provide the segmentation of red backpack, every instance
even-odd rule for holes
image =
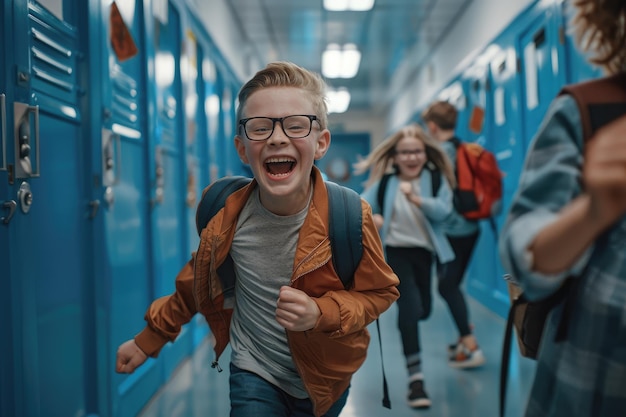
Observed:
[[[454,192],[454,205],[457,211],[467,219],[476,220],[489,218],[500,213],[502,204],[502,174],[499,168],[494,154],[476,143],[461,142],[456,138],[452,138],[457,150],[456,170],[457,186]]]

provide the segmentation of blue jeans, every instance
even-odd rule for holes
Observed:
[[[231,408],[230,417],[314,417],[311,399],[299,399],[292,396],[255,374],[238,368],[230,363],[230,394]],[[348,388],[323,417],[338,417],[346,402],[349,390]]]

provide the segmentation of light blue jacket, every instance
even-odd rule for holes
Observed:
[[[453,211],[452,199],[453,197],[451,188],[442,174],[441,183],[437,196],[433,197],[431,171],[424,169],[420,176],[420,184],[422,204],[420,208],[427,220],[426,227],[434,247],[436,254],[442,264],[454,259],[454,253],[445,234],[444,227],[444,222]],[[384,207],[382,211],[377,199],[380,180],[368,188],[360,195],[371,205],[373,214],[392,213],[394,203],[400,182],[397,176],[393,174],[388,182],[383,203]],[[386,239],[389,229],[389,216],[385,216],[385,221],[380,232],[383,245],[386,245]]]

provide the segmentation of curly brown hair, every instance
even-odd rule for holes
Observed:
[[[577,43],[583,52],[592,52],[588,59],[590,63],[601,66],[609,74],[616,74],[626,71],[626,22],[626,2],[622,0],[573,0],[572,6],[576,9],[571,21]]]

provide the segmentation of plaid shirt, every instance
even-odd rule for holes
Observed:
[[[562,306],[556,308],[549,318],[542,341],[535,377],[526,411],[526,417],[626,417],[626,217],[616,224],[584,254],[570,270],[551,276],[538,274],[530,270],[532,260],[526,249],[541,229],[556,218],[559,210],[582,192],[580,185],[583,156],[583,143],[579,109],[571,97],[558,97],[552,104],[529,149],[517,192],[513,200],[506,224],[500,236],[500,256],[506,269],[519,281],[529,298],[541,298],[554,292],[568,275],[578,276],[578,295],[574,302],[568,327],[567,341],[554,343],[555,332],[562,313]]]

